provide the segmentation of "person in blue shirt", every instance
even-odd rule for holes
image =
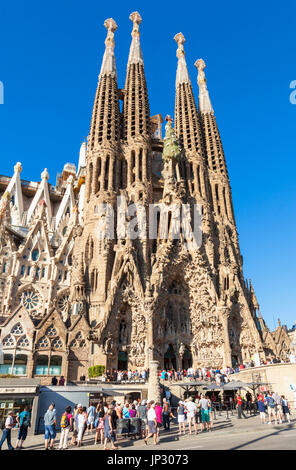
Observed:
[[[95,407],[93,403],[92,402],[87,410],[88,419],[87,420],[87,429],[86,434],[88,434],[90,428],[91,433],[93,433],[93,429],[95,417],[96,411]]]
[[[266,411],[266,406],[264,402],[263,398],[259,397],[257,402],[258,410],[260,414],[261,425],[266,423],[266,416],[265,409]]]
[[[126,418],[130,418],[129,408],[129,404],[127,402],[125,406],[123,409],[123,417]]]
[[[31,420],[30,415],[29,408],[30,407],[26,406],[23,411],[19,414],[18,419],[19,428],[18,439],[16,443],[16,448],[24,449],[23,448],[23,443],[27,437],[28,429],[31,425]]]

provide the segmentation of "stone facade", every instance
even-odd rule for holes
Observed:
[[[263,359],[266,351],[275,355],[273,342],[267,339],[257,315],[259,308],[253,288],[244,278],[227,168],[221,140],[206,82],[204,61],[200,58],[195,64],[198,70],[199,106],[196,106],[185,58],[184,45],[185,39],[181,32],[176,35],[178,63],[176,81],[175,130],[168,115],[165,139],[161,138],[161,115],[150,117],[149,100],[140,41],[140,16],[136,11],[129,16],[133,24],[131,45],[124,90],[118,88],[114,50],[117,25],[113,19],[105,20],[107,35],[88,139],[81,147],[78,169],[67,163],[54,188],[48,182],[49,174],[45,169],[38,184],[21,180],[21,163],[16,164],[13,178],[0,177],[0,288],[1,338],[7,363],[26,362],[27,377],[41,376],[46,384],[53,374],[63,375],[69,380],[77,380],[91,365],[102,364],[109,368],[147,368],[151,360],[159,361],[161,367],[181,367],[210,365],[229,366],[234,362],[249,361],[257,351]],[[138,211],[147,214],[151,203],[158,207],[155,238],[150,238],[150,220],[139,228],[143,236],[132,239],[124,235],[131,213],[123,226],[123,234],[115,231],[112,237],[104,236],[109,228],[108,210],[119,220],[132,202]],[[173,236],[178,223],[171,214],[172,203],[180,212],[184,206],[189,215],[197,204],[201,209],[202,246],[183,228],[178,239]],[[12,329],[21,324],[22,333],[15,337]],[[119,196],[126,202],[118,206]]]

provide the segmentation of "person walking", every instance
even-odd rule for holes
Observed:
[[[100,435],[100,441],[102,446],[104,442],[104,421],[105,413],[104,406],[102,402],[100,402],[97,407],[97,411],[96,409],[98,423],[97,424],[95,438],[95,445],[98,444],[98,439]]]
[[[201,393],[199,403],[201,411],[202,429],[203,427],[202,432],[210,431],[211,430],[210,425],[209,406],[209,400],[202,394]]]
[[[213,419],[212,406],[212,402],[210,398],[208,396],[207,400],[208,398],[208,403],[209,407],[208,407],[210,422],[210,426],[209,424],[210,430],[212,430],[213,424]]]
[[[182,435],[182,428],[183,430],[184,435],[186,434],[185,425],[186,418],[185,413],[185,407],[183,402],[179,400],[178,404],[177,413],[179,429],[179,435]]]
[[[87,427],[86,434],[88,434],[90,428],[90,432],[93,433],[94,423],[96,411],[94,404],[91,402],[89,407],[87,410],[87,416],[88,414],[87,423]]]
[[[0,443],[0,451],[2,448],[2,446],[5,441],[6,439],[7,441],[8,449],[10,450],[14,450],[13,446],[11,444],[11,430],[13,427],[15,423],[13,412],[14,411],[10,411],[5,421],[4,427],[1,440]]]
[[[155,410],[155,403],[151,402],[149,405],[147,413],[148,427],[148,434],[147,436],[144,440],[145,444],[148,445],[148,439],[153,436],[153,442],[155,446],[157,443],[157,416]]]
[[[195,403],[193,401],[192,397],[189,397],[187,401],[185,403],[185,407],[187,414],[187,420],[189,429],[189,433],[191,436],[192,432],[192,424],[194,425],[195,433],[196,435],[197,433],[197,425],[195,417],[195,413],[197,412],[197,407]]]
[[[164,431],[170,431],[170,407],[168,401],[164,397],[163,402],[163,408],[162,406],[163,417]]]
[[[111,424],[112,428],[111,431],[111,437],[113,445],[112,449],[113,448],[117,449],[119,447],[117,446],[116,448],[115,443],[117,438],[116,437],[117,425],[118,417],[117,413],[115,409],[115,405],[110,405],[111,413]]]
[[[111,409],[108,409],[106,416],[105,414],[104,423],[104,450],[108,450],[107,446],[107,442],[110,441],[111,443],[111,448],[112,450],[116,450],[117,448],[114,444],[115,439],[114,430],[113,430],[111,417],[112,411]]]
[[[290,422],[290,412],[288,400],[286,399],[284,395],[282,395],[281,398],[281,403],[283,414],[285,418],[285,422],[286,420],[289,424]]]
[[[277,419],[280,424],[282,424],[282,420],[283,416],[282,413],[282,406],[281,404],[282,400],[280,396],[279,396],[277,392],[274,392],[272,396],[276,404],[275,409]]]
[[[67,449],[68,447],[68,439],[69,433],[73,428],[73,416],[71,412],[71,407],[69,406],[65,408],[65,412],[63,414],[61,418],[61,424],[60,422],[61,432],[59,445],[59,449]]]
[[[57,415],[54,403],[51,403],[47,411],[44,416],[45,436],[45,450],[51,449],[51,451],[54,447],[54,444],[56,436]]]
[[[73,410],[73,430],[71,442],[72,445],[77,445],[77,437],[78,433],[76,425],[76,418],[78,411],[78,406],[76,403]]]
[[[23,449],[23,443],[27,437],[28,429],[31,425],[30,415],[28,406],[25,406],[24,410],[19,414],[18,418],[19,430],[18,435],[18,439],[16,443],[16,448]]]
[[[159,402],[156,402],[155,406],[155,410],[157,418],[157,441],[158,441],[160,430],[160,428],[162,424],[162,407]]]
[[[238,419],[241,419],[242,415],[244,418],[248,418],[247,417],[244,413],[242,407],[242,398],[240,394],[241,393],[236,393],[236,404],[238,415]]]
[[[77,447],[81,447],[83,445],[82,442],[84,433],[86,426],[87,420],[86,413],[83,412],[83,408],[81,404],[78,404],[77,409],[78,411],[75,420],[77,432]]]
[[[144,400],[142,400],[141,405],[140,404],[137,411],[137,415],[141,420],[141,425],[142,437],[145,438],[147,434],[147,408],[146,401]]]
[[[265,403],[267,407],[268,415],[268,424],[272,424],[272,416],[274,416],[275,424],[277,424],[276,406],[276,402],[275,401],[269,392],[268,393],[266,397],[265,402]]]
[[[259,414],[260,412],[260,418],[261,424],[266,424],[266,406],[264,402],[264,400],[262,395],[260,396],[259,394],[257,403]]]

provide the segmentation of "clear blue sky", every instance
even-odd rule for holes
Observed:
[[[131,36],[130,12],[138,10],[142,17],[141,40],[150,100],[151,114],[174,115],[174,89],[176,66],[176,44],[173,40],[174,35],[182,31],[186,39],[185,47],[187,62],[196,98],[197,94],[195,60],[201,57],[207,62],[206,72],[210,94],[222,137],[228,166],[242,253],[244,257],[244,276],[252,279],[263,316],[271,328],[278,317],[290,327],[296,319],[295,296],[295,202],[295,177],[296,169],[295,138],[296,106],[289,102],[290,82],[296,78],[295,43],[295,21],[296,7],[293,1],[216,1],[208,2],[186,1],[154,2],[142,1],[54,0],[48,2],[18,1],[1,3],[0,11],[0,77],[5,89],[5,104],[0,106],[0,174],[12,175],[14,162],[21,161],[23,165],[22,178],[37,181],[44,167],[48,168],[52,184],[65,162],[77,162],[80,143],[88,135],[92,106],[103,52],[106,33],[103,23],[106,18],[113,17],[119,26],[116,35],[116,57],[119,87],[124,87],[126,67]]]

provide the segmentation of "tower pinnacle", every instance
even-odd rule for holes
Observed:
[[[105,46],[106,46],[100,73],[100,77],[104,75],[110,75],[116,79],[116,68],[114,51],[115,45],[114,37],[114,33],[117,29],[117,25],[115,21],[111,18],[105,20],[104,25],[108,31],[107,36],[105,42]]]
[[[143,57],[140,45],[140,35],[139,26],[143,20],[138,12],[134,12],[130,15],[129,19],[133,22],[132,39],[128,61],[128,65],[131,64],[143,64]]]
[[[179,33],[175,35],[174,40],[177,42],[178,46],[177,52],[176,54],[178,59],[178,63],[176,79],[176,88],[179,84],[184,83],[191,83],[190,80],[188,73],[187,66],[185,58],[185,53],[183,44],[185,43],[185,38],[183,34]]]
[[[199,59],[195,62],[194,66],[198,69],[198,75],[197,80],[199,88],[199,111],[203,114],[214,114],[214,111],[209,97],[209,93],[207,87],[207,83],[205,75],[204,70],[206,66],[204,61],[203,59]]]

